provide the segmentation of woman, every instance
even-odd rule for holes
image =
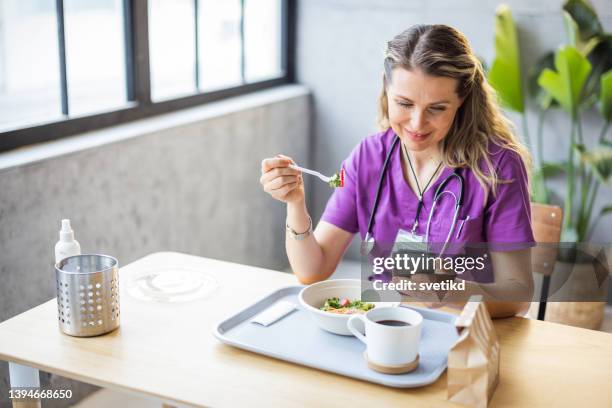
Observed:
[[[471,50],[463,34],[446,25],[418,25],[405,31],[388,42],[385,54],[382,92],[379,103],[381,132],[368,137],[358,145],[344,163],[346,186],[335,190],[315,231],[305,203],[305,195],[301,173],[288,167],[292,160],[282,155],[263,160],[261,182],[263,189],[276,199],[287,203],[287,229],[286,250],[293,270],[301,282],[307,284],[326,279],[332,274],[355,234],[359,232],[363,241],[371,236],[378,242],[419,242],[425,238],[430,242],[485,242],[498,244],[489,255],[496,286],[483,292],[483,285],[466,285],[467,294],[485,294],[485,299],[509,299],[518,301],[486,302],[493,317],[511,316],[526,311],[529,297],[533,291],[529,252],[534,240],[531,227],[528,182],[529,155],[512,132],[508,121],[501,115],[492,90],[486,81],[481,64]],[[455,172],[462,176],[464,187],[463,204],[453,224],[455,200],[445,198],[438,201],[434,217],[428,220],[437,187]],[[450,180],[445,187],[457,197],[461,183]],[[380,178],[381,184],[377,208],[371,224],[370,220]],[[388,162],[381,179],[381,173],[388,156]]]

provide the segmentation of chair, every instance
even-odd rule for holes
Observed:
[[[538,243],[545,243],[558,244],[560,240],[562,219],[562,209],[557,206],[548,205],[536,203],[531,203],[531,215],[532,225],[535,241]],[[558,249],[557,245],[550,245],[548,246],[536,246],[532,251],[532,271],[543,275],[540,299],[537,318],[539,320],[544,320],[551,277],[557,257]]]

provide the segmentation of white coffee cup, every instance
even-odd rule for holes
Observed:
[[[403,307],[392,307],[390,308],[374,308],[364,314],[358,314],[351,316],[347,323],[348,329],[360,340],[366,344],[367,357],[370,362],[383,366],[398,366],[413,362],[417,357],[423,319],[422,315],[411,309]],[[359,320],[364,330],[357,329],[356,325]],[[389,325],[391,322],[400,322],[406,325]],[[387,321],[387,324],[379,323]]]

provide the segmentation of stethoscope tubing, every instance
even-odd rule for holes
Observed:
[[[384,162],[379,178],[378,182],[374,201],[367,228],[366,235],[364,241],[367,242],[371,242],[372,239],[371,232],[375,216],[379,202],[380,198],[380,194],[385,174],[393,151],[399,142],[399,137],[396,135],[393,141],[389,152]]]

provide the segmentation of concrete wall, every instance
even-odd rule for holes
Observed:
[[[281,88],[139,122],[71,139],[0,155],[0,322],[55,297],[54,248],[61,218],[70,218],[83,251],[113,254],[124,265],[154,251],[171,250],[280,270],[285,269],[288,264],[284,248],[284,206],[263,192],[259,183],[261,158],[287,151],[301,162],[306,162],[309,143],[310,100],[306,90],[298,85]],[[42,388],[73,389],[74,402],[95,388],[42,373]],[[0,406],[8,405],[8,364],[0,362]],[[45,401],[45,406],[67,406],[67,401]],[[67,149],[77,151],[59,154]]]
[[[334,172],[356,144],[367,135],[376,131],[377,99],[381,87],[382,54],[386,41],[415,23],[442,23],[451,25],[465,33],[476,53],[490,63],[493,57],[494,13],[499,1],[467,0],[309,0],[299,2],[298,17],[298,50],[297,73],[299,82],[307,85],[313,94],[315,120],[313,158],[315,167],[328,173]],[[554,49],[566,41],[561,13],[562,0],[529,1],[525,0],[508,0],[518,25],[523,64],[527,66],[546,51]],[[551,112],[546,123],[545,136],[546,158],[559,159],[566,157],[569,140],[569,122],[565,113]],[[592,0],[606,31],[612,31],[612,1]],[[587,141],[596,140],[603,122],[592,112],[584,116],[584,131]],[[331,192],[324,186],[317,185],[314,194],[314,203],[310,209],[315,219],[319,217]],[[609,231],[612,226],[612,217],[608,217],[598,227],[594,239],[609,242]],[[612,201],[612,189],[601,187],[595,210]],[[529,112],[530,132],[535,135],[536,121],[535,110]],[[354,244],[349,253],[349,257],[359,257]],[[520,117],[509,115],[520,130]]]

